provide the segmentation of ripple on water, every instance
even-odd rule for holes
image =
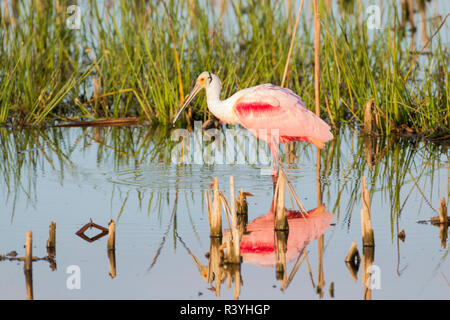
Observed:
[[[257,190],[265,190],[269,187],[272,187],[272,180],[270,176],[261,174],[260,168],[248,168],[248,166],[230,165],[218,165],[209,167],[201,165],[177,166],[173,165],[169,166],[162,164],[152,164],[150,165],[123,169],[111,172],[105,172],[106,180],[113,184],[137,188],[145,190],[163,190],[167,189],[172,190],[176,189],[181,190],[205,190],[214,177],[218,177],[220,183],[225,183],[230,176],[234,176],[237,188],[242,185],[246,185],[246,189]],[[295,177],[301,173],[293,172]]]

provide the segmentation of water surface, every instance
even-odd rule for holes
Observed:
[[[204,194],[213,178],[218,176],[220,188],[228,194],[229,175],[235,176],[235,186],[255,195],[249,198],[249,225],[257,225],[254,219],[267,215],[272,203],[273,187],[271,178],[262,174],[258,164],[177,164],[170,161],[175,143],[170,140],[170,134],[139,126],[107,128],[59,128],[15,131],[1,128],[0,197],[0,255],[15,250],[19,256],[24,256],[25,232],[33,230],[33,255],[39,257],[47,256],[46,244],[50,221],[56,221],[56,270],[52,270],[48,261],[33,262],[33,294],[35,299],[228,299],[234,297],[234,283],[228,290],[226,281],[222,284],[219,297],[202,276],[197,264],[208,266],[206,254],[210,249],[209,227]],[[448,146],[421,141],[362,137],[354,128],[339,131],[334,141],[321,151],[320,188],[325,211],[330,213],[330,222],[320,230],[302,227],[292,228],[289,237],[299,239],[286,268],[290,273],[302,248],[307,252],[311,275],[304,260],[288,287],[283,290],[275,272],[274,262],[257,263],[264,259],[245,259],[241,266],[242,282],[239,299],[332,299],[329,287],[333,282],[335,299],[363,299],[364,293],[360,265],[355,282],[344,261],[352,242],[356,240],[361,255],[361,177],[365,176],[371,197],[372,221],[375,237],[374,264],[378,269],[381,285],[371,291],[371,299],[441,299],[450,297],[449,277],[448,242],[440,239],[440,227],[418,222],[438,215],[440,198],[448,198],[449,175]],[[316,168],[316,149],[306,144],[296,144],[294,164],[286,164],[286,170],[306,210],[319,208]],[[0,299],[27,299],[23,262],[0,260]],[[116,277],[111,277],[105,237],[93,242],[86,242],[74,233],[90,220],[105,227],[112,218],[116,221]],[[67,288],[68,268],[75,265],[81,270],[81,289]],[[406,233],[405,241],[398,240],[397,235],[402,229]],[[323,249],[316,239],[323,233]],[[292,207],[287,197],[286,208]]]

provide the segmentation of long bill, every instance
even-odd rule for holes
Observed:
[[[191,92],[185,101],[183,105],[175,117],[173,121],[173,125],[175,125],[176,121],[177,121],[181,114],[185,109],[198,93],[202,88],[199,84],[196,84]]]

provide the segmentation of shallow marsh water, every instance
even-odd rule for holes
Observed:
[[[56,270],[52,271],[47,261],[33,262],[33,295],[35,299],[216,299],[216,294],[202,277],[193,257],[203,265],[209,264],[205,255],[210,249],[209,227],[203,192],[214,177],[218,177],[220,188],[228,194],[229,175],[235,176],[235,186],[255,195],[249,198],[249,222],[268,213],[271,207],[273,191],[271,177],[262,175],[259,165],[195,164],[179,165],[172,162],[171,155],[175,142],[170,141],[170,134],[143,127],[61,128],[13,131],[1,127],[0,234],[0,255],[14,250],[23,257],[26,231],[33,230],[33,255],[39,257],[47,256],[46,245],[50,221],[56,221]],[[302,263],[287,289],[281,290],[273,266],[261,266],[252,261],[242,262],[240,299],[331,299],[329,288],[333,282],[335,299],[363,299],[364,293],[360,265],[355,282],[344,261],[352,242],[356,241],[361,254],[361,177],[365,175],[371,197],[372,221],[375,237],[375,254],[373,264],[378,267],[379,286],[372,289],[372,299],[448,299],[450,295],[450,273],[447,241],[441,242],[439,227],[418,222],[438,215],[439,202],[442,197],[448,199],[449,175],[448,146],[419,141],[361,137],[355,129],[345,129],[336,134],[336,139],[322,150],[320,177],[323,204],[333,216],[329,227],[324,232],[323,263],[320,271],[318,240],[313,240],[305,245],[312,274],[312,281],[306,263]],[[311,146],[299,143],[295,149],[296,161],[285,169],[306,209],[311,210],[317,207],[316,150]],[[22,261],[0,261],[0,299],[27,299],[27,293]],[[111,277],[105,237],[93,242],[86,242],[74,233],[91,220],[106,227],[110,219],[116,220],[116,278]],[[72,274],[66,272],[72,265],[79,266],[81,289],[68,289],[67,282]],[[234,290],[223,283],[219,298],[233,298]],[[319,284],[318,273],[323,275],[324,282],[321,295],[313,285]],[[406,235],[404,243],[397,239],[397,235],[404,228]],[[288,273],[292,270],[296,258],[286,264]],[[292,228],[289,237],[299,236]],[[96,235],[92,229],[88,236]],[[285,206],[290,207],[288,197]]]

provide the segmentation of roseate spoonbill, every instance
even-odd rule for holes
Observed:
[[[174,125],[180,115],[202,88],[206,89],[207,104],[210,111],[221,121],[230,124],[240,124],[260,139],[265,140],[269,145],[273,159],[272,168],[272,176],[278,176],[279,162],[279,151],[278,144],[293,141],[303,141],[311,143],[320,148],[324,148],[324,143],[334,138],[329,125],[316,115],[305,107],[303,101],[294,92],[289,89],[269,84],[264,84],[241,90],[225,100],[220,100],[221,82],[217,76],[206,71],[198,76],[195,86],[174,119]]]

